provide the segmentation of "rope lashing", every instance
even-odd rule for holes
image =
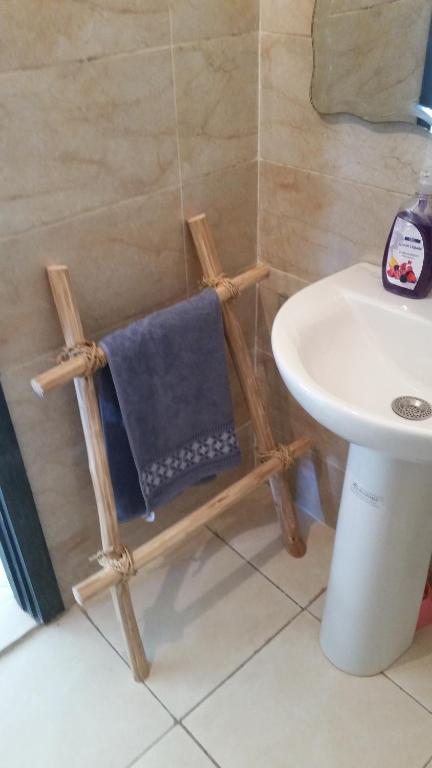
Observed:
[[[266,452],[260,452],[258,455],[260,461],[263,462],[272,458],[277,458],[281,461],[284,470],[286,470],[293,467],[296,461],[296,457],[288,446],[283,444],[278,444],[273,450]]]
[[[88,559],[92,561],[96,560],[102,568],[108,568],[122,575],[122,580],[126,581],[137,573],[130,550],[126,545],[122,545],[121,549],[119,553],[115,553],[111,550],[107,552],[105,551],[100,551]]]
[[[200,282],[200,286],[203,288],[209,287],[212,288],[224,287],[228,290],[231,298],[237,298],[240,294],[240,290],[236,283],[228,277],[225,273],[221,273],[221,274],[214,277],[203,278]]]
[[[85,376],[93,374],[97,370],[105,365],[105,356],[102,350],[98,348],[97,343],[85,340],[70,347],[64,347],[61,351],[57,358],[57,363],[66,362],[71,359],[76,357],[80,357],[84,359],[86,367]]]

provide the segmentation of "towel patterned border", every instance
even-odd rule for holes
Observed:
[[[238,455],[239,447],[234,425],[224,427],[214,435],[197,438],[179,449],[172,454],[159,461],[155,461],[148,465],[141,473],[143,493],[148,498],[163,486],[173,482],[179,476],[204,465],[208,465],[210,475],[212,471],[212,464],[222,460],[228,460],[231,456]]]

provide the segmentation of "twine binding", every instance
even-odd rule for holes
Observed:
[[[92,374],[97,370],[105,365],[105,355],[95,342],[84,340],[70,347],[64,346],[57,358],[57,363],[65,362],[76,357],[81,357],[84,359],[86,367],[84,375],[87,376]]]
[[[296,459],[291,450],[289,446],[282,444],[278,444],[273,450],[265,452],[260,452],[258,455],[261,462],[268,460],[275,457],[281,461],[284,470],[290,469],[294,466]]]
[[[240,290],[236,283],[228,277],[224,272],[214,277],[203,278],[200,283],[200,287],[204,288],[208,287],[213,288],[223,287],[228,290],[230,294],[230,298],[237,298],[240,294]]]
[[[132,553],[126,545],[122,545],[120,551],[117,553],[113,553],[113,549],[106,551],[101,550],[88,559],[92,562],[96,560],[102,568],[109,568],[122,576],[122,580],[126,581],[137,573],[133,560]]]

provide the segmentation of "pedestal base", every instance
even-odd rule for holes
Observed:
[[[401,461],[362,447],[351,444],[340,509],[332,565],[320,638],[323,652],[336,667],[355,675],[373,675],[385,669],[412,644],[432,552],[432,465],[422,465]]]

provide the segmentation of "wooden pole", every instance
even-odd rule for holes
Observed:
[[[60,363],[47,371],[39,375],[31,380],[31,385],[34,391],[38,396],[43,397],[46,392],[63,385],[76,378],[81,376],[85,376],[87,368],[87,362],[84,356],[77,356],[65,362]],[[232,282],[237,290],[241,293],[249,287],[266,278],[269,274],[269,267],[261,265],[248,270],[233,278]],[[222,303],[226,301],[231,297],[231,292],[226,286],[223,285],[215,289]],[[98,356],[102,362],[102,366],[106,364],[106,358],[103,350],[98,346]],[[52,271],[66,269],[65,267],[58,266],[48,268]]]
[[[112,552],[114,556],[120,554],[122,550],[112,486],[94,382],[91,376],[84,378],[75,378],[75,386],[86,445],[91,476],[95,494],[100,526],[103,550]],[[142,681],[148,676],[149,668],[132,606],[129,585],[125,580],[112,587],[111,593],[115,609],[119,618],[135,680]],[[52,292],[67,346],[72,346],[85,340],[78,309],[73,296],[68,269],[63,266],[52,266],[47,269]]]
[[[276,472],[281,469],[281,460],[276,456],[267,460],[238,481],[230,486],[199,508],[145,544],[136,549],[132,554],[132,558],[135,569],[139,570],[151,561],[156,559],[187,540],[189,536],[202,526],[210,522],[245,496],[252,492]],[[105,568],[74,587],[73,592],[78,603],[82,605],[119,581],[120,575],[112,569]],[[289,447],[292,458],[297,458],[310,448],[312,442],[304,437],[292,443]]]
[[[223,311],[226,340],[247,402],[257,442],[259,452],[271,452],[276,447],[270,424],[259,388],[245,338],[239,322],[229,304],[224,304]],[[270,477],[270,485],[274,503],[280,523],[284,543],[288,551],[295,557],[302,557],[307,551],[298,527],[297,516],[285,474],[281,471]],[[205,214],[188,219],[188,223],[205,278],[214,278],[221,274],[223,270]]]

